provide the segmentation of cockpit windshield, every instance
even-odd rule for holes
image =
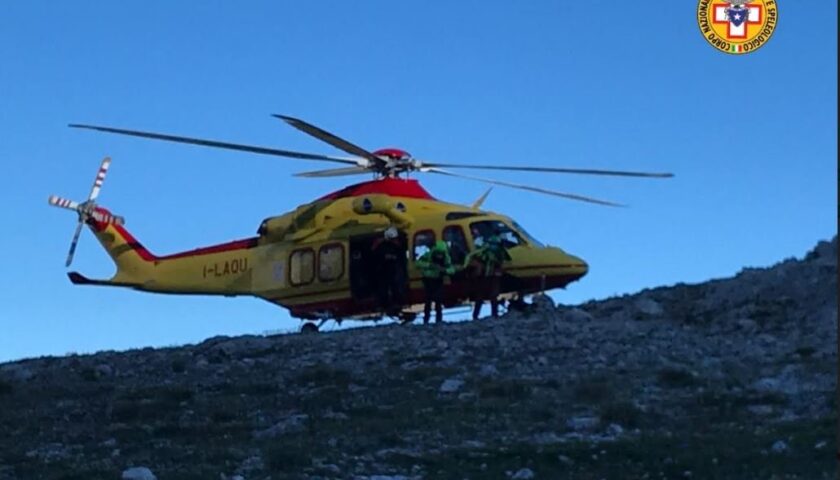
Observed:
[[[513,226],[520,234],[526,238],[528,242],[537,247],[543,248],[546,246],[539,241],[525,230],[522,226],[515,221],[512,221]]]

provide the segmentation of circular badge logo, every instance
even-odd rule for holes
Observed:
[[[697,12],[697,19],[700,30],[706,40],[717,49],[723,52],[736,55],[750,53],[763,46],[771,37],[776,27],[778,20],[778,9],[775,0],[699,0]]]

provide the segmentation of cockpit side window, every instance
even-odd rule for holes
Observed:
[[[500,237],[505,247],[509,249],[525,244],[525,242],[519,234],[502,222],[497,220],[487,220],[489,221],[475,222],[470,224],[471,233],[475,247],[479,248],[486,243],[486,239],[494,233]]]

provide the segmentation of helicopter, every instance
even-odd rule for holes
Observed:
[[[117,267],[111,279],[91,279],[74,270],[67,274],[74,285],[123,287],[153,293],[258,297],[287,309],[292,316],[302,321],[302,332],[317,332],[327,320],[380,320],[387,315],[403,323],[412,322],[424,304],[425,296],[417,260],[441,239],[448,245],[453,264],[459,264],[474,250],[481,247],[491,233],[500,236],[508,252],[498,298],[513,299],[566,286],[586,275],[589,265],[581,258],[539,242],[511,217],[481,209],[490,189],[469,206],[434,198],[410,173],[425,173],[449,176],[606,206],[622,206],[613,202],[565,192],[452,172],[451,168],[664,178],[674,174],[573,168],[456,164],[432,162],[415,158],[403,149],[389,148],[370,151],[300,119],[284,115],[272,115],[287,124],[350,155],[344,156],[326,155],[96,125],[69,124],[74,128],[303,160],[329,162],[342,167],[298,173],[297,177],[316,178],[372,174],[373,179],[353,184],[261,222],[255,236],[163,256],[153,254],[125,228],[125,219],[96,203],[112,160],[107,156],[102,162],[87,200],[79,203],[51,194],[48,204],[78,213],[78,221],[65,264],[70,268],[83,226],[87,225]],[[397,228],[405,256],[405,293],[396,311],[389,311],[376,300],[377,268],[371,249],[387,230]],[[442,301],[447,308],[469,305],[475,296],[475,283],[470,278],[456,275],[447,280]]]

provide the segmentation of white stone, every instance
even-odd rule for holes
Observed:
[[[772,414],[774,410],[772,406],[768,405],[751,405],[747,407],[748,411],[756,415],[766,416]]]
[[[577,323],[583,323],[592,321],[593,319],[592,315],[583,310],[576,308],[568,310],[564,313],[563,320],[568,322]]]
[[[0,368],[0,373],[10,376],[12,379],[20,381],[27,381],[33,377],[34,373],[28,368],[22,365],[14,364],[10,365],[7,365]]]
[[[753,383],[753,388],[760,392],[776,392],[780,390],[780,382],[778,379],[770,377],[765,377]]]
[[[109,377],[113,375],[113,370],[111,366],[106,364],[100,364],[95,367],[95,372],[98,377]]]
[[[439,389],[440,393],[453,393],[459,391],[463,386],[465,382],[461,379],[453,377],[445,380],[441,385]]]
[[[268,428],[257,432],[253,435],[257,438],[274,438],[286,434],[299,432],[304,430],[305,423],[309,417],[305,414],[298,414],[294,415],[291,415],[283,420]]]
[[[595,428],[601,420],[595,416],[581,416],[579,417],[574,417],[567,420],[566,425],[570,430],[578,431],[587,430],[591,430]]]
[[[156,480],[156,477],[149,468],[145,467],[132,467],[122,472],[122,480]]]
[[[552,298],[544,294],[533,295],[531,303],[535,307],[540,311],[550,311],[555,308],[555,304]]]
[[[609,424],[606,430],[606,434],[613,436],[619,436],[623,434],[624,433],[624,429],[620,425],[615,423],[610,423],[612,424]]]
[[[514,480],[527,480],[535,478],[534,472],[528,468],[522,468],[512,475],[514,476],[510,477]]]
[[[772,452],[777,453],[783,453],[787,451],[788,449],[788,445],[782,440],[778,440],[773,444],[771,448]]]
[[[636,300],[635,304],[635,308],[641,313],[650,316],[659,316],[664,313],[664,309],[659,303],[652,299],[645,297],[641,297]]]

